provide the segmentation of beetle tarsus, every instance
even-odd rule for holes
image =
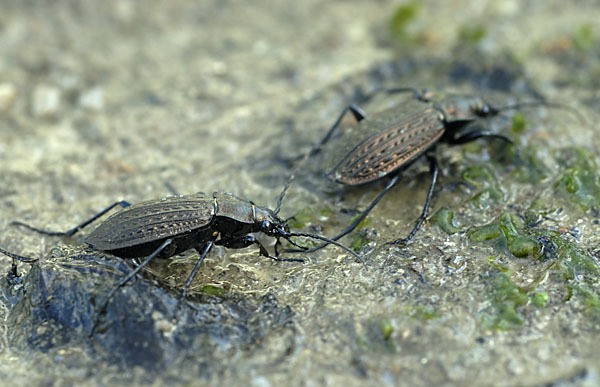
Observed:
[[[7,281],[10,286],[15,286],[21,284],[23,281],[22,275],[18,273],[18,269],[17,260],[13,258],[11,268],[8,272],[6,276]]]
[[[405,246],[409,244],[411,239],[407,238],[401,238],[388,243],[386,244],[394,245],[399,246],[397,245]]]
[[[40,229],[24,223],[19,221],[14,221],[10,223],[13,225],[20,226],[43,235],[52,236],[71,236],[102,216],[115,207],[120,206],[124,208],[128,207],[132,204],[126,201],[119,201],[112,204],[85,221],[69,230],[62,232],[53,231]]]

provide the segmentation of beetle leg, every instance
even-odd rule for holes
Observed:
[[[347,112],[351,112],[355,119],[359,122],[366,118],[366,114],[362,108],[355,104],[351,104],[344,109],[334,123],[320,142],[309,152],[309,156],[315,155],[320,151],[322,146],[329,141],[333,134],[339,126]]]
[[[454,145],[467,143],[483,137],[487,137],[500,139],[512,145],[515,145],[512,139],[504,135],[483,130],[477,130],[475,131],[469,132],[456,138],[450,138],[447,143]]]
[[[254,236],[250,235],[245,235],[241,237],[234,239],[221,239],[216,243],[225,247],[230,248],[238,249],[243,248],[256,244],[259,248],[260,255],[270,258],[276,261],[283,262],[304,262],[304,259],[291,259],[281,258],[274,256],[270,255],[267,250]]]
[[[44,235],[53,236],[71,236],[103,215],[115,207],[120,206],[124,208],[132,205],[126,201],[120,201],[114,203],[109,206],[85,221],[69,230],[62,232],[51,231],[39,229],[19,221],[14,221],[10,224],[24,227],[28,229]]]
[[[398,172],[388,183],[384,188],[378,195],[351,225],[339,234],[329,239],[336,241],[353,231],[367,216],[370,212],[378,203],[389,190],[396,184],[400,177]],[[304,252],[308,253],[313,252],[325,247],[330,243],[324,243],[316,247],[306,250],[290,249],[286,252]]]
[[[214,241],[211,240],[203,244],[199,244],[195,247],[196,251],[200,254],[200,256],[195,265],[192,271],[185,282],[180,301],[185,299],[187,295],[190,286],[193,280],[197,274],[201,265],[208,253],[214,245]]]
[[[8,256],[8,257],[13,258],[13,262],[15,262],[15,260],[18,260],[25,263],[33,263],[39,260],[36,258],[32,258],[18,255],[7,251],[1,248],[0,249],[0,253],[1,253]]]
[[[233,238],[230,236],[224,236],[222,235],[220,240],[217,241],[216,244],[221,245],[228,248],[237,249],[245,248],[250,246],[256,243],[259,245],[261,255],[268,254],[263,246],[251,235],[245,235],[241,237],[237,238]]]
[[[39,259],[20,256],[6,251],[0,248],[0,252],[12,258],[11,268],[8,272],[6,276],[7,281],[11,285],[16,285],[22,281],[21,276],[18,272],[18,266],[17,261],[29,263],[35,263]]]
[[[164,250],[168,246],[174,241],[171,239],[166,239],[159,247],[138,266],[127,275],[121,279],[117,285],[112,288],[98,310],[98,313],[94,322],[90,333],[90,337],[93,336],[95,330],[99,322],[100,316],[105,310],[110,300],[115,293],[126,283],[137,274]]]
[[[345,115],[350,111],[358,123],[368,116],[363,109],[357,104],[353,103],[348,106],[344,109],[318,145],[311,149],[308,155],[308,157],[312,156],[320,152],[322,146],[330,140],[333,134],[339,126]],[[414,98],[425,102],[427,101],[425,92],[421,92],[414,88],[409,87],[385,88],[380,87],[374,90],[362,98],[361,104],[367,102],[373,98],[376,95],[383,92],[389,94],[394,94],[398,93],[411,92],[414,94]],[[302,158],[300,155],[296,160]]]
[[[426,218],[427,217],[437,178],[438,174],[438,165],[437,160],[435,156],[432,151],[428,152],[426,156],[430,163],[430,170],[432,174],[432,178],[431,182],[426,199],[423,210],[414,227],[406,238],[398,239],[390,243],[393,244],[405,244],[409,242],[414,236]]]
[[[39,260],[36,258],[32,258],[19,255],[12,253],[0,248],[0,253],[6,255],[12,259],[12,263],[11,268],[7,274],[7,279],[10,284],[17,283],[21,275],[17,272],[17,260],[26,263],[33,263]]]
[[[180,196],[180,194],[170,182],[167,181],[163,183],[167,189],[171,194],[171,195],[176,196]]]
[[[278,248],[281,244],[280,239],[279,237],[276,237],[276,242],[274,246],[275,256],[279,256]]]
[[[7,274],[6,277],[7,281],[9,285],[13,286],[20,283],[22,280],[21,276],[18,272],[17,260],[13,258],[11,268]]]

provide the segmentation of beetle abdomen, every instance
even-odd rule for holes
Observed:
[[[95,229],[84,241],[96,249],[109,251],[138,245],[175,236],[200,228],[209,224],[215,215],[216,210],[214,198],[201,194],[167,198],[166,199],[147,201],[129,207],[113,215]]]

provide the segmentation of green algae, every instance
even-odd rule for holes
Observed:
[[[495,262],[492,256],[489,263],[495,268],[496,273],[490,276],[491,285],[489,295],[494,312],[486,314],[482,321],[487,328],[495,330],[506,330],[522,325],[523,319],[517,308],[526,305],[528,299],[531,304],[541,308],[547,306],[550,300],[549,293],[541,289],[536,289],[542,283],[542,279],[549,274],[554,278],[555,285],[564,287],[564,295],[561,302],[569,302],[575,298],[584,305],[585,311],[594,321],[600,321],[600,296],[596,290],[600,268],[594,258],[569,237],[558,231],[545,229],[533,229],[526,227],[522,220],[514,214],[505,213],[491,223],[470,232],[469,237],[472,241],[479,242],[492,239],[503,240],[513,256],[524,258],[533,258],[540,262],[548,262],[548,264],[532,283],[525,288],[516,285],[511,280],[514,271]],[[498,229],[501,235],[493,238]],[[528,295],[528,289],[536,291]]]
[[[300,229],[306,227],[306,225],[311,223],[313,219],[313,212],[312,207],[305,207],[300,210],[288,220],[288,226],[293,229]]]
[[[356,340],[357,344],[362,350],[380,353],[394,354],[398,352],[392,338],[394,331],[394,327],[391,319],[387,317],[376,318],[375,317],[368,320],[360,326],[356,333]]]
[[[424,306],[418,306],[409,308],[409,316],[412,318],[423,322],[433,320],[439,318],[440,316],[433,308]]]
[[[369,244],[370,240],[364,233],[357,233],[350,244],[350,248],[355,251],[358,252],[362,250],[365,246]]]
[[[300,210],[288,220],[288,226],[293,229],[300,229],[316,223],[328,220],[334,213],[329,207],[324,207],[306,206]]]
[[[573,33],[572,40],[574,46],[577,50],[585,52],[590,51],[594,48],[595,44],[595,40],[593,32],[592,25],[587,23],[579,26],[579,28]]]
[[[364,228],[368,227],[372,227],[372,222],[368,217],[364,217],[354,230],[359,231]],[[354,223],[362,214],[358,214],[352,218],[350,222],[350,224]]]
[[[439,227],[448,234],[454,234],[460,231],[460,229],[456,224],[454,219],[454,215],[455,215],[454,211],[446,208],[442,208],[435,213],[431,221]]]
[[[516,166],[515,170],[511,174],[517,181],[522,183],[537,184],[546,179],[551,175],[551,169],[545,165],[540,156],[545,150],[541,147],[537,146],[529,146],[525,147],[519,147],[518,151],[515,151],[513,159]]]
[[[370,241],[364,229],[372,227],[372,221],[367,217],[361,220],[355,229],[354,237],[350,245],[351,248],[355,251],[361,251]],[[352,218],[350,224],[353,224],[362,214],[358,214]]]
[[[407,30],[408,25],[418,16],[421,6],[418,2],[414,1],[397,7],[392,16],[390,23],[391,34],[394,39],[401,42],[409,42],[413,39]]]
[[[560,151],[557,159],[559,163],[564,169],[559,179],[555,185],[558,195],[566,199],[584,212],[592,209],[597,211],[600,207],[600,174],[598,171],[598,166],[591,152],[586,149],[573,147]]]
[[[306,206],[298,211],[295,215],[288,220],[288,226],[292,229],[301,229],[313,225],[328,221],[334,214],[333,210],[326,206],[322,207],[310,206]],[[363,230],[372,226],[372,221],[366,216],[357,226],[354,231],[354,237],[349,247],[356,251],[360,251],[371,241]],[[294,241],[300,245],[308,248],[315,247],[319,244],[314,241],[305,239],[300,241],[296,240]],[[350,220],[348,224],[352,224],[359,218],[361,214],[358,214]]]
[[[482,321],[483,325],[492,330],[509,330],[523,325],[524,319],[516,309],[527,304],[529,299],[525,290],[511,281],[509,273],[501,272],[496,272],[490,276],[490,286],[489,299],[492,311],[484,315]]]
[[[493,171],[490,167],[482,165],[468,167],[462,174],[463,179],[480,189],[469,201],[480,208],[486,208],[490,207],[491,203],[496,203],[504,200],[505,195]]]
[[[201,288],[200,293],[216,297],[222,298],[226,297],[227,293],[228,292],[224,289],[220,287],[212,285],[203,285]]]
[[[527,121],[525,117],[522,113],[518,113],[513,116],[512,121],[511,134],[514,136],[520,136],[526,132],[527,126]]]
[[[567,280],[574,279],[579,276],[586,275],[594,277],[600,275],[600,269],[594,259],[584,250],[575,243],[561,236],[559,232],[548,230],[540,230],[535,232],[546,237],[553,243],[555,249],[554,254],[559,261],[557,268],[562,277]]]
[[[394,328],[389,318],[383,318],[379,321],[379,325],[381,332],[382,335],[385,341],[390,339],[393,332],[394,332]]]
[[[469,182],[474,185],[478,187],[484,186],[486,182],[492,182],[497,180],[491,168],[487,166],[480,165],[478,166],[473,166],[468,168],[463,172],[462,177]]]
[[[487,225],[476,228],[469,231],[468,234],[469,239],[474,242],[481,242],[489,240],[498,238],[502,235],[502,231],[497,223],[493,223],[488,225]]]
[[[490,240],[499,240],[500,244],[506,246],[511,254],[516,257],[521,258],[537,259],[541,257],[543,249],[541,242],[537,240],[534,236],[528,235],[524,220],[515,214],[508,212],[504,212],[499,218],[486,225],[472,229],[468,233],[469,239],[474,242],[482,242]]]
[[[458,34],[459,43],[460,42],[471,45],[475,45],[481,41],[487,34],[487,29],[482,25],[465,24],[459,29]]]
[[[549,296],[547,292],[537,292],[532,295],[531,295],[530,299],[531,303],[540,308],[546,307],[549,301]]]
[[[542,248],[541,244],[539,242],[532,238],[522,236],[518,235],[508,243],[510,252],[516,257],[521,258],[531,258],[536,259],[541,256]]]
[[[582,303],[585,309],[586,315],[596,322],[600,322],[600,295],[591,287],[587,285],[583,284],[577,284],[572,287],[574,292],[576,296]]]

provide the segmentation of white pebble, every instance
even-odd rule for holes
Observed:
[[[11,108],[15,101],[17,96],[17,92],[16,88],[13,84],[7,83],[0,83],[0,112],[6,112]]]
[[[82,93],[79,98],[79,105],[84,109],[97,112],[103,110],[104,106],[104,93],[102,88],[98,87],[95,87]]]
[[[34,116],[42,118],[53,118],[57,116],[60,104],[60,90],[55,87],[47,85],[38,85],[33,92],[33,97],[32,108]]]

